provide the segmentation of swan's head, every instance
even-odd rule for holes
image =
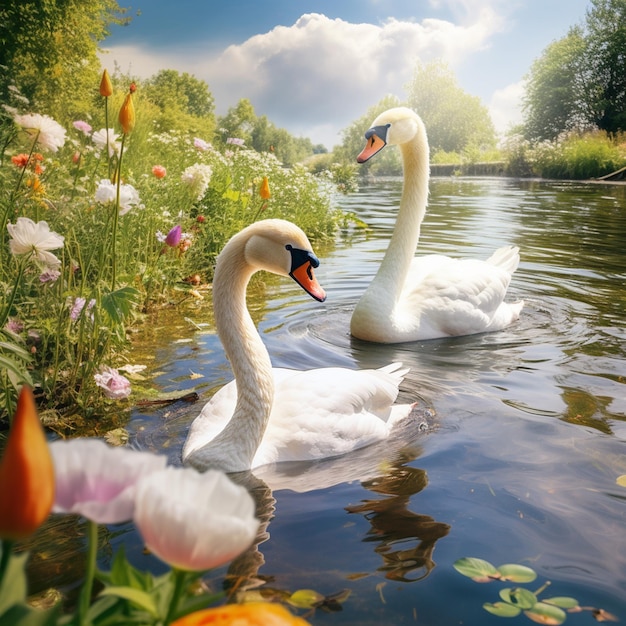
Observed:
[[[405,107],[397,107],[388,110],[379,115],[373,122],[371,127],[365,132],[366,145],[357,158],[358,163],[364,163],[387,145],[398,145],[410,142],[419,136],[425,139],[426,135],[423,123],[418,115],[410,109]]]
[[[289,276],[294,280],[310,295],[315,299],[321,302],[326,299],[326,294],[314,275],[313,269],[319,267],[319,260],[313,252],[311,244],[303,231],[294,224],[286,220],[274,219],[258,221],[241,232],[247,235],[244,250],[245,262],[255,270],[263,270],[284,276]]]

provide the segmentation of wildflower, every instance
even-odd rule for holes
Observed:
[[[50,450],[54,460],[56,479],[56,495],[53,512],[58,513],[77,513],[96,523],[119,523],[131,520],[135,511],[135,494],[138,481],[149,474],[162,471],[166,467],[167,460],[165,456],[130,449],[110,447],[99,439],[77,438],[65,441],[60,440],[50,443]]]
[[[118,118],[124,134],[128,134],[131,133],[135,125],[135,111],[132,96],[135,90],[133,83],[131,86],[129,93],[127,94],[120,110]]]
[[[179,250],[183,253],[185,252],[191,247],[192,243],[192,238],[191,234],[187,233],[181,233],[181,240],[179,244]]]
[[[147,369],[147,366],[139,364],[135,365],[130,364],[126,364],[118,368],[118,371],[124,371],[131,375],[138,374],[138,373]]]
[[[37,414],[34,398],[30,388],[24,385],[20,392],[16,410],[7,440],[3,456],[0,462],[0,537],[11,540],[22,539],[33,533],[47,518],[52,507],[54,499],[54,470],[51,456],[44,431]]]
[[[39,279],[42,284],[51,283],[55,282],[59,278],[61,274],[59,270],[51,268],[47,268],[40,274]]]
[[[70,318],[72,321],[76,321],[85,307],[86,299],[79,296],[74,299],[74,302],[70,311]],[[86,311],[88,312],[92,309],[95,304],[95,299],[91,299],[87,305]]]
[[[100,85],[99,89],[100,95],[104,97],[108,97],[112,95],[113,91],[112,83],[111,82],[107,69],[104,69],[102,76]]]
[[[205,194],[211,179],[212,173],[212,169],[210,166],[203,164],[194,164],[185,169],[181,176],[182,181],[188,185],[198,200],[200,200]]]
[[[255,505],[253,499],[244,487],[235,484],[222,472],[210,470],[202,474],[193,469],[169,467],[163,471],[146,476],[137,484],[134,521],[143,538],[148,549],[160,559],[178,569],[188,571],[201,571],[213,568],[228,562],[250,546],[257,532],[259,523],[255,516]]]
[[[11,157],[11,160],[14,165],[19,168],[24,168],[28,165],[30,158],[29,154],[23,153]]]
[[[227,144],[237,145],[242,146],[246,143],[245,142],[244,140],[239,138],[229,137],[226,141]]]
[[[119,215],[123,216],[133,208],[141,205],[138,191],[131,184],[121,184],[119,192]],[[98,184],[95,194],[95,201],[101,204],[113,203],[117,201],[117,186],[107,179],[102,179]]]
[[[292,615],[286,608],[279,604],[270,602],[255,601],[238,604],[232,604],[201,610],[183,617],[173,622],[171,626],[307,626],[311,624],[300,617]]]
[[[172,228],[164,239],[164,243],[168,246],[174,248],[178,246],[180,242],[182,233],[181,226],[177,225]]]
[[[199,223],[203,223],[207,220],[206,219],[203,215],[198,215],[196,219],[197,222]]]
[[[29,218],[23,217],[18,217],[15,225],[8,223],[7,228],[9,233],[12,238],[9,243],[11,253],[15,255],[22,255],[27,254],[32,255],[41,262],[50,267],[57,267],[61,263],[58,258],[49,251],[63,247],[64,241],[64,237],[53,232],[49,228],[47,222],[43,221],[36,223]]]
[[[14,318],[9,318],[6,323],[5,328],[6,330],[15,334],[18,334],[22,332],[24,328],[24,324],[18,320]]]
[[[97,385],[103,389],[107,398],[116,400],[126,398],[131,394],[131,386],[130,381],[115,369],[107,366],[103,366],[99,373],[94,374],[94,379]]]
[[[118,141],[119,136],[115,133],[113,129],[106,129],[103,128],[93,133],[92,139],[97,149],[101,150],[108,147],[109,158],[120,153],[121,145]]]
[[[262,181],[260,187],[259,193],[262,199],[267,200],[271,197],[271,193],[270,191],[268,178],[269,177],[265,176]]]
[[[49,116],[36,114],[27,114],[14,116],[14,122],[30,134],[35,136],[36,141],[43,147],[55,152],[64,145],[66,132],[64,128]]]
[[[205,141],[199,138],[194,138],[194,147],[201,151],[206,151],[210,149],[211,145]]]
[[[88,136],[90,135],[92,131],[92,127],[86,122],[81,120],[78,120],[73,122],[73,127],[82,132],[86,135]]]
[[[165,167],[161,165],[156,165],[152,167],[152,173],[156,178],[161,179],[165,177],[167,172]]]

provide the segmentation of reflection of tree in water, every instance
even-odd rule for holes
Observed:
[[[385,573],[386,578],[397,581],[410,582],[424,579],[436,565],[432,557],[436,541],[449,533],[450,525],[435,521],[431,516],[416,514],[407,508],[411,496],[423,490],[429,482],[425,470],[404,465],[408,459],[398,459],[381,476],[362,482],[363,487],[373,492],[383,494],[390,497],[367,500],[363,500],[361,504],[345,507],[349,513],[362,513],[371,525],[364,542],[379,542],[374,551],[383,558],[384,564],[377,570]],[[421,573],[415,578],[407,578],[408,574],[416,570]],[[414,540],[418,544],[410,546]]]

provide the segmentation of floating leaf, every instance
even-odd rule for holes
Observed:
[[[558,626],[566,620],[566,613],[560,608],[556,606],[542,602],[537,602],[531,610],[524,611],[524,614],[533,622],[550,626]]]
[[[619,486],[626,487],[626,474],[624,474],[617,477],[616,482]]]
[[[460,573],[470,578],[476,582],[491,582],[492,580],[500,578],[500,572],[490,563],[481,559],[470,557],[466,557],[458,560],[452,566]]]
[[[551,598],[542,600],[542,602],[554,605],[564,609],[572,609],[578,607],[579,605],[578,601],[574,598],[570,597],[553,597]]]
[[[593,617],[599,622],[603,622],[608,621],[613,622],[617,622],[620,620],[616,616],[608,612],[603,609],[594,609],[592,612]]]
[[[497,616],[504,617],[515,617],[521,613],[520,609],[510,604],[503,602],[498,602],[494,603],[487,603],[483,604],[483,608],[487,611]]]
[[[309,609],[313,608],[324,601],[324,596],[316,591],[307,589],[302,589],[291,594],[287,600],[288,603],[298,608]]]
[[[521,588],[507,588],[501,590],[499,594],[502,600],[521,609],[531,609],[538,602],[535,594],[528,590]]]
[[[534,581],[537,577],[535,571],[528,567],[517,564],[504,564],[497,568],[502,580],[506,580],[518,583],[526,583]]]

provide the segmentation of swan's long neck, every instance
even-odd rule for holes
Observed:
[[[233,415],[226,427],[211,443],[211,456],[217,458],[219,467],[226,471],[239,471],[250,468],[252,460],[263,437],[272,407],[274,388],[271,360],[246,307],[246,288],[254,269],[244,262],[245,241],[232,240],[219,256],[213,282],[213,302],[216,327],[235,376],[237,387],[237,402]]]
[[[400,145],[403,162],[403,187],[400,205],[393,234],[383,260],[372,284],[385,289],[388,297],[387,302],[392,303],[399,297],[405,282],[419,240],[421,224],[425,215],[428,197],[429,169],[429,151],[425,132],[418,132],[412,140]]]

